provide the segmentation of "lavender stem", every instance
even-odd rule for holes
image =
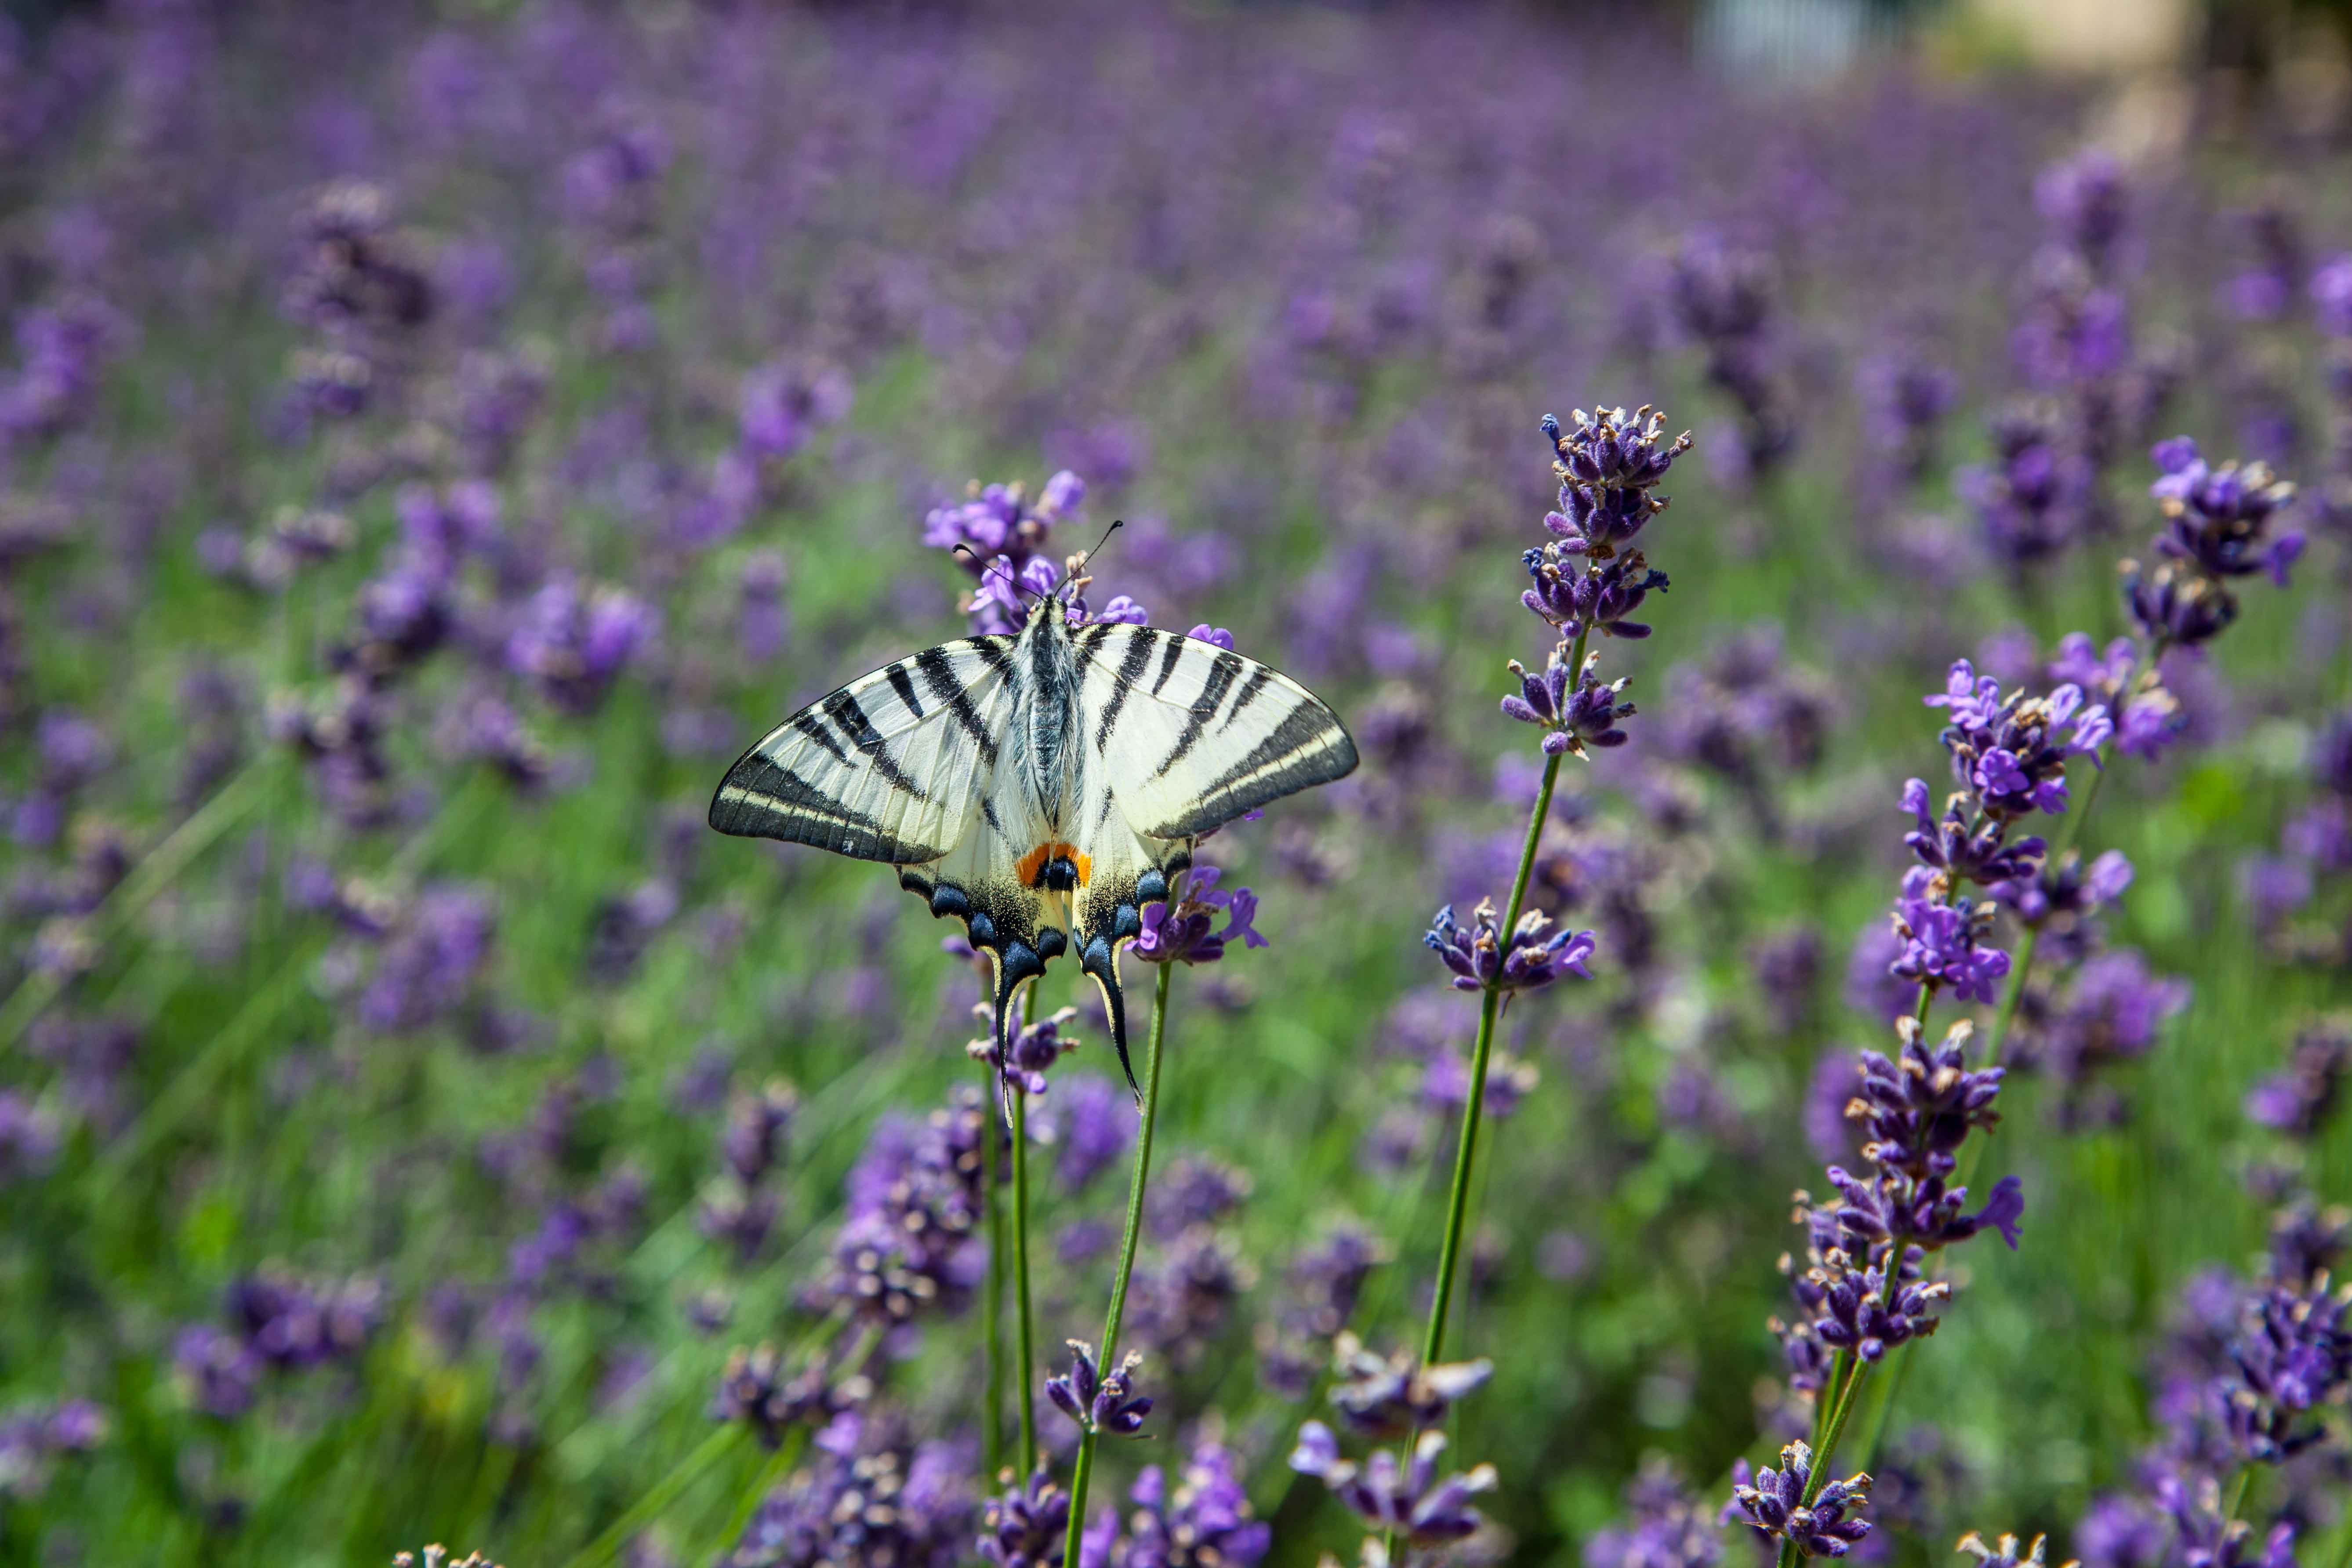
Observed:
[[[1423,1352],[1423,1364],[1434,1364],[1441,1356],[1466,1215],[1470,1172],[1475,1158],[1494,1035],[1503,992],[1491,984],[1485,992],[1470,1070],[1470,1080],[1451,1185],[1448,1217],[1443,1238],[1436,1284]],[[1562,759],[1558,753],[1549,756],[1500,930],[1507,933],[1517,926]],[[1581,669],[1590,629],[1578,633],[1567,666],[1572,671]]]
[[[1038,1458],[1034,1393],[1034,1325],[1028,1239],[1028,1193],[1025,1119],[1026,1089],[1016,1084],[1012,1105],[1013,1173],[1013,1251],[1018,1316],[1018,1401],[1021,1476],[1025,1478],[1035,1471]]]
[[[982,1179],[986,1213],[987,1269],[982,1307],[982,1325],[986,1366],[985,1404],[982,1421],[983,1458],[987,1475],[993,1479],[1003,1471],[1003,1353],[1002,1322],[1005,1249],[1000,1193],[995,1113],[992,1102],[987,1110],[988,1127],[982,1141]],[[991,1102],[1003,1091],[1002,1064],[992,1060],[986,1064]]]
[[[563,1568],[598,1568],[614,1558],[627,1541],[669,1507],[695,1480],[721,1459],[750,1433],[749,1426],[732,1421],[713,1433],[607,1528],[565,1563]]]
[[[1172,962],[1158,964],[1136,1156],[1121,1249],[1106,1320],[1099,1365],[1117,1366],[1117,1342],[1139,1238],[1143,1199],[1150,1166]],[[1079,1563],[1086,1504],[1098,1434],[1091,1427],[1083,1435],[1074,1468],[1065,1562],[1075,1566]]]
[[[260,801],[274,769],[266,762],[257,762],[220,786],[205,803],[173,829],[83,922],[98,947],[107,946],[191,863]],[[12,1050],[33,1022],[62,994],[68,978],[60,972],[38,969],[23,979],[0,1007],[0,1051]]]

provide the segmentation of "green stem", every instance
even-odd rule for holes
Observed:
[[[102,951],[198,856],[216,841],[262,798],[270,772],[267,759],[252,763],[217,789],[207,801],[170,833],[81,923],[90,935],[92,948]],[[0,1006],[0,1054],[13,1049],[30,1025],[61,994],[70,976],[58,971],[41,970],[27,975]]]
[[[1172,963],[1161,963],[1158,968],[1137,1148],[1124,1234],[1100,1348],[1099,1364],[1107,1373],[1116,1365],[1116,1347],[1139,1237],[1143,1199],[1150,1166]],[[1097,1436],[1090,1426],[1083,1435],[1074,1468],[1065,1562],[1078,1564],[1087,1496]]]
[[[2241,1465],[2230,1489],[2228,1502],[2224,1513],[2223,1528],[2225,1531],[2237,1521],[2243,1506],[2252,1476],[2252,1466]]]
[[[1831,1473],[1831,1462],[1850,1418],[1861,1386],[1866,1381],[1870,1364],[1857,1360],[1840,1394],[1823,1442],[1815,1452],[1801,1502],[1808,1507],[1815,1500]],[[1796,1555],[1794,1543],[1784,1538],[1780,1551],[1779,1568],[1793,1568]]]
[[[985,1472],[992,1484],[1003,1470],[1003,1354],[1002,1323],[1005,1248],[1000,1194],[996,1101],[1002,1091],[1002,1075],[997,1063],[987,1062],[988,1100],[983,1109],[985,1131],[982,1141],[983,1186],[985,1200],[987,1268],[982,1319],[986,1370],[985,1405],[982,1424]]]
[[[1484,1094],[1503,992],[1490,985],[1484,994],[1470,1070],[1469,1089],[1456,1153],[1433,1298],[1423,1349],[1423,1364],[1433,1364],[1441,1358],[1467,1215],[1470,1181],[1481,1126]],[[1562,759],[1556,753],[1548,762],[1527,832],[1501,931],[1507,936],[1517,925]],[[1580,656],[1583,640],[1580,637],[1577,652]]]
[[[1038,1458],[1034,1390],[1034,1321],[1028,1242],[1028,1199],[1025,1117],[1026,1090],[1016,1084],[1013,1097],[1013,1250],[1018,1311],[1018,1399],[1021,1476],[1026,1478],[1035,1471]]]
[[[749,1426],[732,1421],[713,1433],[602,1533],[568,1561],[564,1568],[601,1568],[633,1537],[675,1502],[692,1483],[720,1460],[750,1433]]]

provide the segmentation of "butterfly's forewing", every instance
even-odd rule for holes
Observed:
[[[1083,740],[1134,831],[1147,839],[1175,840],[1197,836],[1284,795],[1341,778],[1357,766],[1357,748],[1330,709],[1297,682],[1263,664],[1206,642],[1150,627],[1087,627],[1076,639],[1082,659],[1081,704],[1088,731]]]
[[[724,833],[803,843],[854,858],[903,866],[940,860],[969,837],[995,764],[1012,700],[1008,677],[1010,637],[988,637],[944,644],[862,677],[792,716],[738,760],[719,785],[709,808],[709,826]]]

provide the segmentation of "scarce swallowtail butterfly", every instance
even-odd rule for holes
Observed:
[[[852,681],[787,719],[731,766],[711,802],[709,823],[721,833],[793,841],[898,868],[902,887],[926,900],[934,916],[961,919],[973,946],[992,959],[999,1053],[1012,990],[1069,950],[1101,987],[1115,1047],[1132,1086],[1118,952],[1140,929],[1140,906],[1169,899],[1199,837],[1276,798],[1346,776],[1359,762],[1353,742],[1328,705],[1286,676],[1213,643],[1166,631],[1117,623],[1073,626],[1064,587],[1036,599],[1019,635],[975,636],[933,647]]]

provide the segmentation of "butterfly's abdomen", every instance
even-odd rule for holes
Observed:
[[[1045,605],[1024,640],[1029,645],[1024,663],[1025,710],[1021,716],[1027,743],[1023,760],[1026,784],[1041,820],[1059,827],[1076,782],[1070,775],[1076,753],[1072,740],[1076,731],[1077,670],[1066,630],[1057,624],[1059,605]]]

